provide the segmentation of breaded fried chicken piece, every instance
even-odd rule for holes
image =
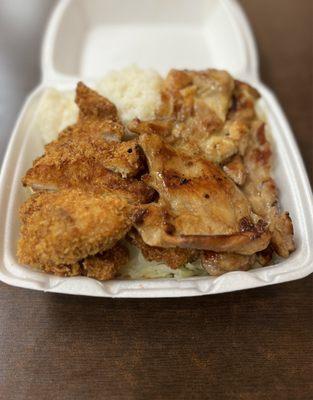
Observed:
[[[153,261],[162,262],[169,266],[170,268],[175,269],[179,268],[183,266],[189,262],[194,262],[198,258],[200,251],[193,249],[171,248],[154,247],[147,245],[142,239],[137,231],[133,230],[128,234],[127,238],[131,244],[135,246],[140,249],[144,257],[149,261]]]
[[[125,236],[131,226],[131,217],[132,210],[127,201],[116,196],[109,195],[105,196],[87,193],[80,190],[62,190],[57,192],[36,194],[29,198],[20,208],[21,230],[21,235],[18,245],[18,258],[20,263],[36,267],[54,267],[58,265],[75,264],[80,260],[111,248],[119,240]]]
[[[140,171],[142,167],[142,155],[139,150],[136,139],[125,142],[108,142],[102,139],[97,139],[79,138],[75,137],[76,126],[72,126],[62,133],[57,140],[50,143],[45,146],[45,154],[37,159],[33,162],[33,168],[27,171],[26,175],[23,181],[26,185],[30,184],[36,179],[44,179],[47,175],[45,169],[51,168],[56,169],[61,169],[65,166],[70,165],[76,165],[85,161],[85,160],[111,171],[120,174],[123,178],[136,176]],[[41,170],[45,171],[42,177]]]
[[[118,243],[110,249],[101,253],[99,253],[93,256],[89,256],[73,264],[49,265],[40,266],[39,270],[59,276],[63,276],[67,277],[74,276],[85,276],[100,280],[109,280],[114,278],[117,274],[120,268],[127,264],[129,257],[128,249],[120,243]]]
[[[125,133],[125,130],[119,119],[116,106],[107,99],[88,87],[83,82],[78,82],[76,89],[76,96],[75,101],[79,108],[78,125],[84,125],[85,130],[81,131],[83,135],[96,136],[111,141],[120,141],[123,137]]]
[[[101,118],[110,118],[117,119],[117,112],[114,105],[101,96],[87,88],[82,84],[78,84],[77,91],[77,102],[81,109],[78,123],[67,128],[59,135],[58,139],[45,146],[45,154],[35,160],[23,179],[23,185],[28,186],[35,190],[55,190],[69,188],[76,188],[97,193],[113,192],[125,198],[131,203],[145,203],[149,201],[154,191],[141,181],[135,178],[144,169],[144,157],[137,144],[136,139],[124,142],[109,141],[104,139],[102,133],[99,135],[95,124],[102,125]]]
[[[24,186],[30,187],[34,190],[54,190],[70,188],[76,188],[97,193],[113,192],[125,198],[131,203],[147,203],[155,192],[143,182],[133,177],[140,172],[143,166],[142,156],[135,140],[120,143],[114,142],[109,143],[101,139],[85,140],[81,138],[78,142],[72,134],[68,132],[62,134],[59,139],[47,145],[45,154],[34,161],[33,167],[28,170],[22,182]]]
[[[102,253],[96,254],[98,255],[88,257],[81,262],[82,268],[82,274],[88,277],[94,278],[100,280],[109,280],[114,278],[117,274],[121,267],[125,266],[129,260],[129,253],[126,247],[120,243],[117,243],[114,247]]]
[[[129,178],[125,179],[115,173],[96,163],[94,159],[83,158],[81,161],[70,163],[59,163],[57,159],[55,164],[49,166],[41,162],[28,171],[23,181],[24,186],[29,186],[35,191],[52,191],[64,189],[78,189],[99,194],[111,193],[126,199],[130,203],[148,203],[154,194],[154,190],[150,188],[143,182],[134,178]]]
[[[58,276],[69,277],[82,275],[82,269],[80,263],[76,262],[78,263],[70,264],[50,265],[49,266],[45,265],[41,265],[31,266],[41,271]]]

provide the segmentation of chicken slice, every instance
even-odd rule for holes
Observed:
[[[246,154],[244,157],[244,163],[247,173],[247,178],[243,188],[244,192],[251,204],[254,212],[261,216],[269,225],[269,229],[271,233],[271,243],[274,249],[279,256],[286,257],[295,249],[293,234],[293,227],[292,222],[287,212],[280,212],[278,202],[278,195],[276,186],[271,174],[271,163],[272,155],[271,148],[265,133],[265,124],[261,121],[255,121],[253,125],[249,146]]]
[[[112,279],[116,277],[120,269],[128,263],[129,259],[129,253],[126,247],[120,243],[117,243],[114,247],[102,253],[100,253],[94,256],[90,256],[81,261],[82,269],[82,274],[88,277],[104,281]]]
[[[261,265],[261,266],[265,266],[269,264],[272,261],[274,250],[271,244],[269,244],[269,246],[265,249],[257,253],[256,254],[256,259],[257,263]]]
[[[18,258],[20,263],[36,267],[53,267],[63,265],[71,265],[76,263],[80,260],[111,248],[119,240],[125,236],[131,226],[131,220],[132,208],[128,205],[127,201],[116,196],[109,195],[105,196],[99,195],[92,195],[79,190],[62,190],[57,192],[36,194],[29,198],[20,208],[21,234],[18,244]]]
[[[131,231],[128,235],[128,239],[130,243],[140,249],[144,257],[149,261],[155,261],[164,263],[172,269],[176,269],[181,267],[190,262],[194,262],[199,256],[200,251],[193,249],[173,248],[169,248],[155,247],[147,245],[142,239],[140,235],[135,231]]]
[[[81,266],[79,262],[72,264],[49,265],[32,265],[32,267],[37,269],[46,273],[52,274],[57,276],[68,277],[80,276],[82,275],[82,271]]]
[[[108,142],[102,139],[77,138],[75,135],[76,126],[65,129],[58,139],[50,143],[45,146],[45,154],[37,159],[33,162],[33,169],[26,174],[26,181],[32,174],[36,175],[36,170],[47,168],[52,166],[55,169],[61,169],[66,165],[82,163],[85,159],[90,163],[101,166],[113,172],[119,173],[123,178],[136,176],[141,171],[143,163],[143,157],[139,150],[136,139],[125,142]]]
[[[231,253],[219,253],[211,251],[203,251],[201,257],[201,263],[203,267],[210,275],[217,276],[221,275],[227,272],[239,270],[242,271],[248,271],[255,262],[257,256],[253,255],[242,255]]]
[[[237,155],[240,157],[244,155],[247,149],[250,137],[251,125],[256,117],[255,104],[260,96],[256,89],[245,83],[239,81],[235,81],[235,85],[232,97],[231,105],[227,115],[227,119],[223,127],[215,132],[206,140],[205,145],[202,150],[208,159],[217,163],[223,163],[231,157]]]
[[[232,102],[230,108],[228,112],[227,119],[232,120],[236,119],[250,123],[255,120],[257,116],[256,114],[255,105],[256,101],[261,97],[258,91],[250,85],[241,81],[235,80],[235,85],[232,97]]]
[[[79,119],[78,123],[67,128],[59,135],[58,139],[45,146],[45,154],[35,160],[23,179],[23,185],[31,187],[34,191],[39,190],[54,190],[70,188],[76,188],[97,193],[113,192],[125,198],[131,203],[147,203],[153,195],[153,191],[142,182],[135,178],[144,169],[144,157],[140,151],[136,139],[124,142],[109,141],[104,139],[102,121],[119,124],[116,107],[107,100],[81,83],[77,87],[76,101],[80,109]]]
[[[92,137],[97,137],[111,141],[120,141],[123,137],[125,133],[125,130],[118,116],[118,112],[116,106],[107,99],[88,87],[83,82],[78,82],[76,89],[76,96],[75,101],[79,108],[78,125],[83,125],[85,129],[75,132]]]
[[[251,254],[267,247],[269,239],[269,233],[266,228],[266,224],[251,212],[251,207],[245,196],[231,180],[214,163],[200,158],[190,157],[165,144],[158,135],[140,135],[139,143],[147,157],[149,169],[149,175],[145,177],[145,182],[156,190],[160,197],[158,204],[152,204],[141,208],[141,214],[135,223],[145,243],[151,246],[194,248],[218,251],[230,251],[245,254]]]
[[[141,160],[141,156],[138,151],[137,144],[133,141],[113,144],[109,145],[102,140],[86,141],[82,141],[76,142],[74,138],[68,137],[68,140],[63,142],[58,140],[49,144],[46,148],[46,153],[34,161],[33,167],[28,170],[22,181],[24,186],[31,187],[34,191],[43,190],[54,190],[70,188],[75,188],[96,193],[102,193],[111,192],[126,198],[131,203],[145,203],[149,201],[153,195],[154,191],[143,182],[133,177],[141,171],[143,164]]]
[[[234,82],[232,77],[225,71],[210,69],[199,71],[178,70],[172,69],[164,81],[161,95],[162,97],[162,104],[158,114],[163,117],[175,117],[176,120],[182,121],[191,116],[195,112],[200,116],[204,118],[213,118],[222,122],[225,121],[231,99],[231,94],[234,87]],[[210,123],[210,119],[206,121]]]
[[[48,265],[42,265],[37,268],[45,272],[59,276],[69,277],[72,276],[85,276],[99,280],[109,280],[115,278],[121,268],[126,265],[129,260],[129,254],[127,248],[120,243],[118,243],[110,249],[92,256],[89,256],[73,264]]]
[[[81,99],[79,89],[82,85],[78,85],[78,103],[82,110],[83,115],[78,123],[66,129],[59,135],[58,139],[45,146],[45,154],[35,160],[23,179],[23,185],[28,186],[35,190],[54,190],[68,188],[77,188],[98,193],[113,192],[126,198],[131,203],[144,203],[149,201],[154,192],[143,183],[135,178],[144,169],[144,157],[140,151],[136,139],[124,142],[110,142],[97,135],[96,131],[90,131],[88,110],[91,109],[90,114],[93,119],[93,113],[97,116],[103,111],[104,115],[116,117],[114,113],[115,108],[113,104],[97,108],[92,102],[88,102],[85,98]],[[88,105],[83,105],[85,100]],[[107,108],[109,111],[104,112]]]
[[[188,154],[198,155],[217,163],[221,163],[237,154],[243,155],[248,145],[251,119],[255,116],[254,103],[259,96],[256,90],[249,86],[238,81],[234,81],[228,73],[209,69],[205,71],[183,71],[171,70],[164,82],[162,93],[162,104],[155,121],[147,121],[133,120],[128,127],[131,131],[139,134],[146,133],[155,133],[161,136],[167,143]]]
[[[223,169],[226,174],[238,185],[241,186],[244,184],[246,177],[246,172],[242,157],[237,154],[229,161],[223,165]]]

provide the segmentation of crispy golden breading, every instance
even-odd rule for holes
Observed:
[[[37,179],[43,179],[40,173],[41,169],[52,169],[61,170],[65,167],[70,168],[71,165],[77,165],[85,162],[120,174],[123,178],[136,176],[142,168],[142,155],[139,150],[136,139],[125,142],[108,142],[102,139],[96,139],[80,138],[78,141],[73,132],[76,128],[72,127],[66,130],[58,139],[45,146],[45,154],[34,161],[31,169],[27,171],[26,175],[23,181],[25,185],[30,185]]]
[[[78,276],[82,275],[82,269],[80,263],[76,262],[78,263],[70,264],[50,265],[41,265],[31,266],[46,273],[52,274],[58,276],[69,277],[74,276]]]
[[[230,178],[226,176],[220,168],[210,161],[195,157],[190,157],[165,144],[159,136],[153,134],[140,136],[139,141],[147,157],[149,169],[149,176],[144,180],[157,191],[160,197],[157,204],[151,204],[141,208],[146,211],[142,223],[135,222],[136,227],[140,233],[145,243],[151,246],[193,248],[217,251],[237,252],[241,254],[252,254],[267,247],[270,236],[265,224],[256,215],[251,212],[251,206],[246,198]]]
[[[239,270],[242,271],[248,271],[255,262],[256,258],[255,254],[251,255],[242,255],[231,253],[219,253],[211,251],[203,251],[201,255],[201,262],[203,267],[210,275],[217,276],[227,272]]]
[[[147,203],[153,195],[154,191],[143,182],[133,177],[142,171],[143,165],[142,156],[135,140],[120,143],[114,142],[109,143],[101,139],[86,140],[82,139],[78,140],[68,132],[65,140],[64,136],[46,146],[46,154],[34,161],[33,167],[28,170],[22,182],[24,186],[28,186],[35,190],[53,190],[69,188],[76,188],[97,193],[112,192],[126,198],[131,203]]]
[[[93,278],[100,280],[108,280],[112,279],[117,275],[120,268],[126,265],[129,260],[129,253],[126,247],[120,243],[117,243],[114,247],[102,253],[100,253],[94,256],[90,256],[85,259],[81,261],[82,269],[82,274],[87,276]]]
[[[110,249],[92,256],[89,256],[73,264],[49,265],[43,265],[37,268],[47,273],[50,273],[59,276],[64,276],[68,277],[73,276],[85,276],[103,281],[112,279],[117,275],[120,268],[127,264],[129,260],[129,254],[127,248],[120,243],[118,243]]]
[[[106,169],[99,165],[95,164],[93,159],[89,159],[84,158],[80,163],[64,164],[59,168],[49,166],[41,164],[28,171],[23,181],[24,186],[29,186],[35,191],[52,191],[64,189],[78,189],[99,194],[111,193],[124,198],[130,203],[148,203],[154,194],[154,191],[143,182],[134,178],[129,178],[125,179],[117,174]]]
[[[189,262],[194,262],[198,257],[200,253],[198,250],[192,249],[173,248],[169,248],[155,247],[147,245],[136,231],[131,231],[128,235],[127,239],[135,246],[140,249],[144,257],[149,261],[155,261],[164,263],[174,270],[183,266]]]
[[[136,140],[121,142],[105,140],[101,132],[102,118],[113,118],[113,120],[104,120],[114,124],[119,123],[115,106],[107,100],[82,84],[78,84],[76,101],[81,109],[78,123],[65,129],[56,140],[45,146],[45,154],[35,160],[23,179],[23,185],[31,187],[34,191],[39,190],[55,190],[69,188],[76,188],[97,193],[113,192],[125,198],[132,203],[147,203],[153,194],[153,190],[135,177],[142,172],[144,165],[144,157],[139,148]],[[100,130],[94,125],[100,125]]]
[[[18,257],[20,263],[36,267],[44,266],[46,267],[64,264],[73,264],[84,258],[106,250],[110,248],[127,233],[131,226],[131,208],[125,200],[113,195],[104,196],[87,193],[79,190],[62,190],[57,192],[36,194],[29,198],[20,208],[21,230],[21,235],[18,245]]]
[[[91,136],[97,136],[101,138],[106,139],[109,141],[120,141],[123,137],[125,133],[125,130],[119,119],[116,106],[107,99],[80,82],[78,82],[76,90],[76,96],[75,101],[79,108],[79,112],[78,125],[84,125],[82,132],[83,135],[88,134]]]

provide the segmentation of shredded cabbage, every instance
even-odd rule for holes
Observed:
[[[208,275],[206,271],[202,268],[199,262],[185,264],[186,266],[177,269],[173,269],[164,264],[154,261],[150,262],[145,259],[140,251],[134,247],[129,245],[128,247],[130,252],[130,262],[119,272],[121,273],[120,277],[126,279],[142,279],[165,278],[174,278],[179,279],[186,278],[194,276],[204,276]]]

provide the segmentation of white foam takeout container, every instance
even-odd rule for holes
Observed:
[[[0,187],[1,191],[0,204],[1,217],[0,232],[0,280],[15,286],[53,292],[108,297],[169,297],[192,296],[225,292],[268,285],[302,278],[313,271],[313,255],[311,243],[313,236],[313,210],[311,189],[296,142],[286,119],[274,95],[260,82],[256,46],[248,23],[236,0],[132,0],[65,0],[58,3],[49,21],[42,49],[42,82],[27,99],[15,126],[2,168]],[[290,212],[294,225],[297,250],[286,260],[282,260],[275,265],[244,272],[231,272],[218,277],[199,277],[180,279],[120,280],[101,282],[85,277],[57,277],[32,270],[18,264],[16,256],[16,246],[19,227],[17,210],[26,197],[20,181],[24,173],[31,165],[32,160],[43,152],[43,144],[32,123],[40,98],[48,86],[63,90],[74,88],[78,79],[88,81],[103,75],[109,70],[123,67],[134,63],[142,67],[150,67],[164,74],[172,67],[198,69],[212,67],[227,69],[238,78],[249,82],[259,90],[262,96],[261,106],[266,116],[274,142],[275,163],[273,173],[281,192],[282,207]]]

